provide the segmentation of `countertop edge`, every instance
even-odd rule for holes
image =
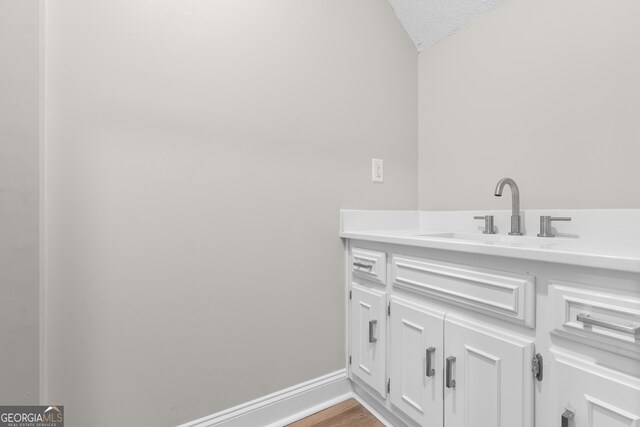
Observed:
[[[379,233],[372,231],[363,232],[353,231],[344,231],[339,234],[341,238],[385,243],[433,249],[512,258],[535,261],[620,271],[630,273],[640,273],[640,257],[632,258],[613,255],[596,254],[585,252],[576,253],[572,252],[534,248],[526,248],[503,246],[489,246],[483,243],[452,241],[444,241],[440,239],[433,239],[408,235]]]

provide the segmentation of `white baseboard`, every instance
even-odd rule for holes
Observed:
[[[279,427],[298,420],[354,396],[352,390],[351,384],[346,375],[346,369],[337,371],[254,400],[182,425],[178,427]]]
[[[281,427],[302,419],[306,417],[328,408],[332,406],[345,401],[354,396],[352,392],[347,393],[330,400],[323,402],[320,404],[306,409],[297,413],[288,416],[274,423],[268,425],[267,427]]]

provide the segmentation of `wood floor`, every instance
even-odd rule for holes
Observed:
[[[384,427],[384,425],[362,406],[359,402],[352,398],[310,416],[288,425],[288,427],[338,427],[342,426],[357,427]]]

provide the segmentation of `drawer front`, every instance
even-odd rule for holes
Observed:
[[[621,350],[628,356],[640,359],[640,299],[636,297],[586,289],[577,284],[550,280],[549,295],[550,318],[552,319],[552,332],[583,342],[588,345],[616,352]]]
[[[356,248],[352,248],[351,255],[351,268],[354,278],[362,278],[381,284],[386,284],[386,253],[382,252]]]
[[[394,255],[392,261],[392,278],[394,287],[407,290],[442,300],[531,328],[535,328],[535,277],[527,274],[519,274],[502,271],[485,269],[403,256]]]
[[[552,350],[553,358],[553,380],[557,386],[546,390],[555,393],[553,401],[556,406],[553,411],[548,411],[544,426],[561,426],[563,422],[562,416],[570,411],[568,418],[573,414],[573,418],[567,425],[572,426],[607,427],[640,427],[640,379],[617,372],[587,360],[583,360]]]

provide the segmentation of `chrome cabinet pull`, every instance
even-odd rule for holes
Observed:
[[[569,422],[574,419],[575,415],[573,411],[566,409],[562,415],[561,418],[561,427],[569,427]]]
[[[446,378],[445,380],[447,389],[448,388],[455,388],[456,385],[456,381],[452,377],[453,364],[455,363],[456,359],[454,356],[449,356],[446,360]]]
[[[377,323],[377,320],[370,320],[369,323],[369,343],[373,343],[377,342],[377,338],[374,338],[374,327]]]
[[[353,265],[356,267],[360,268],[364,268],[370,270],[374,267],[373,266],[372,264],[366,264],[358,262],[354,262]]]
[[[436,349],[435,347],[431,347],[426,349],[426,377],[431,377],[435,375],[435,369],[432,368],[432,355],[435,353]]]
[[[619,324],[604,320],[592,318],[590,314],[586,313],[579,313],[576,318],[577,321],[589,326],[596,326],[612,330],[629,334],[637,338],[640,334],[640,325],[636,326]]]

